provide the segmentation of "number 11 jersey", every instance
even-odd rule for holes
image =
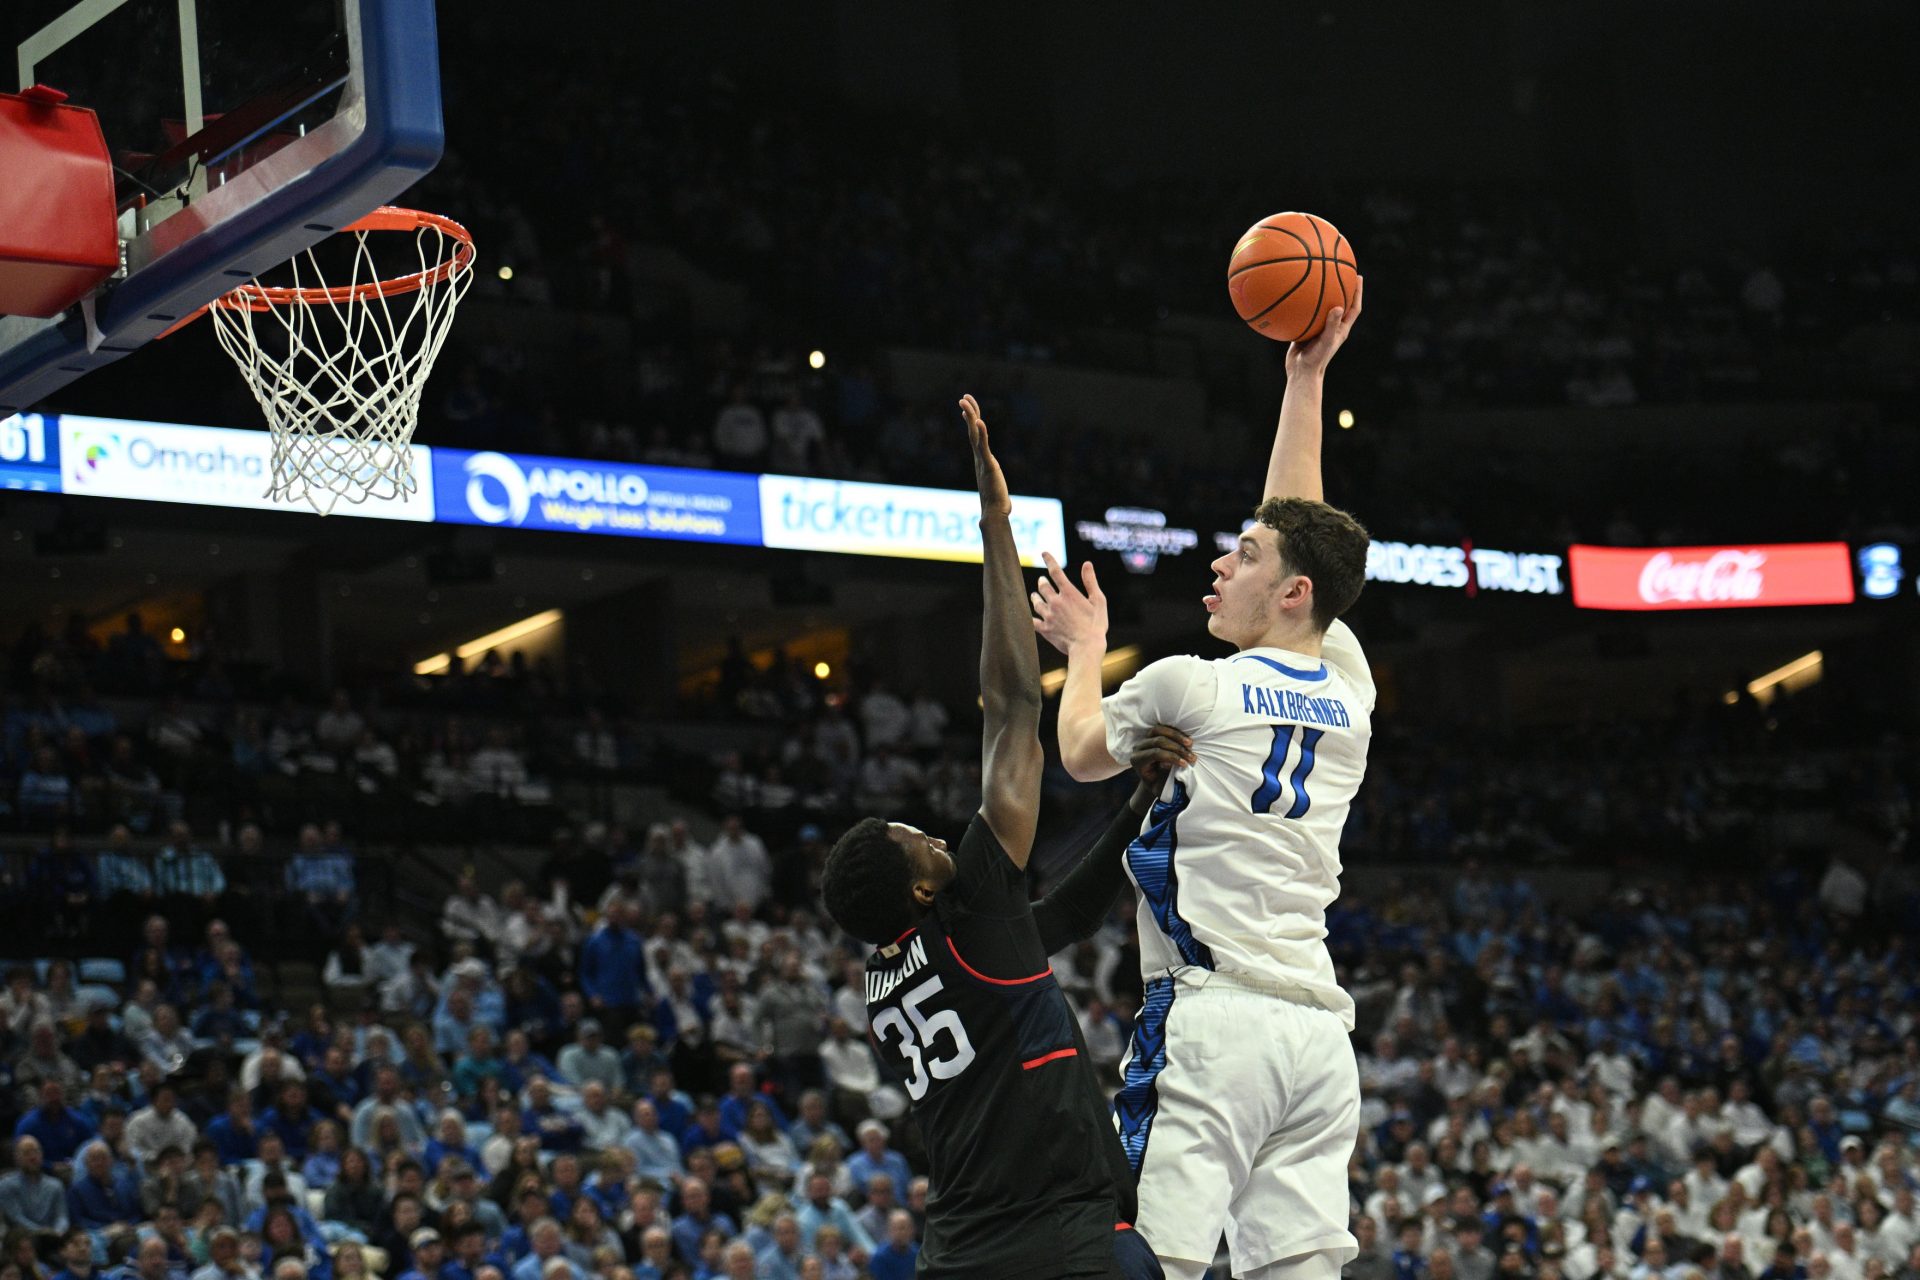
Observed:
[[[931,1189],[919,1276],[1018,1279],[1112,1275],[1115,1226],[1133,1219],[1132,1178],[1101,1086],[1091,1071],[1078,1024],[1051,970],[1029,907],[1024,873],[1008,858],[982,817],[976,814],[955,854],[956,875],[918,926],[869,958],[866,974],[870,1035],[885,1073],[906,1090],[928,1152]]]
[[[1192,737],[1196,764],[1175,769],[1126,855],[1128,874],[1140,891],[1139,932],[1143,974],[1148,978],[1187,966],[1238,973],[1291,988],[1309,1003],[1338,1013],[1352,1031],[1353,1001],[1338,985],[1325,943],[1325,910],[1339,894],[1340,838],[1366,767],[1376,689],[1359,642],[1347,625],[1337,620],[1326,632],[1320,657],[1272,648],[1252,648],[1217,661],[1182,655],[1153,662],[1101,703],[1108,751],[1121,761],[1150,726],[1165,722]]]

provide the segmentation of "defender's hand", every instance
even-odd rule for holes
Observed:
[[[1333,356],[1343,344],[1362,311],[1364,287],[1364,277],[1357,277],[1353,299],[1349,307],[1336,307],[1331,310],[1322,331],[1311,340],[1290,343],[1285,360],[1285,369],[1290,378],[1298,374],[1321,375]]]
[[[1035,630],[1063,654],[1070,654],[1075,647],[1090,644],[1104,645],[1108,628],[1107,603],[1090,562],[1083,562],[1082,575],[1084,591],[1070,580],[1050,553],[1042,553],[1047,573],[1038,580],[1037,589],[1030,594]]]
[[[1164,724],[1155,724],[1135,745],[1129,757],[1129,766],[1140,774],[1142,787],[1152,787],[1156,792],[1174,767],[1195,764],[1191,738],[1172,727]]]
[[[968,431],[974,458],[977,485],[983,514],[1011,515],[1011,502],[1007,485],[999,463],[992,453],[986,425],[980,414],[978,403],[971,394],[966,394],[959,402]]]

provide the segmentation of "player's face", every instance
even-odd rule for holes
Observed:
[[[1279,612],[1283,586],[1289,577],[1278,544],[1278,533],[1263,525],[1256,525],[1242,534],[1235,549],[1216,559],[1210,566],[1214,574],[1213,590],[1203,600],[1209,615],[1208,630],[1213,636],[1243,649],[1253,645],[1272,628]]]
[[[901,823],[890,823],[888,827],[889,836],[902,847],[908,859],[913,879],[916,884],[924,882],[935,892],[947,885],[955,876],[955,865],[945,841],[928,835],[917,827]]]

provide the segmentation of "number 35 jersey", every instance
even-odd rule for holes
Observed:
[[[886,1074],[907,1091],[929,1155],[931,1186],[920,1276],[1023,1278],[1109,1275],[1112,1268],[1115,1223],[1133,1218],[1132,1179],[1101,1087],[1090,1068],[1077,1021],[1055,979],[1031,914],[1023,871],[1012,864],[982,817],[976,814],[955,854],[956,875],[918,927],[869,957],[866,976],[871,1038]]]
[[[1101,703],[1108,751],[1122,761],[1149,726],[1166,722],[1192,737],[1196,764],[1175,770],[1126,855],[1129,875],[1140,891],[1139,930],[1143,972],[1148,976],[1186,966],[1239,973],[1296,988],[1307,1001],[1340,1014],[1352,1030],[1353,1000],[1338,987],[1325,941],[1325,911],[1339,893],[1341,834],[1365,771],[1376,691],[1363,651],[1349,627],[1337,620],[1326,634],[1319,658],[1274,648],[1252,648],[1220,660],[1172,656],[1149,665]]]

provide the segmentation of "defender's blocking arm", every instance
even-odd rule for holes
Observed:
[[[960,402],[972,446],[981,505],[980,525],[983,549],[983,623],[980,678],[984,717],[982,749],[982,815],[1014,865],[1024,868],[1029,858],[1038,815],[1043,758],[1038,736],[1041,696],[1038,654],[1026,604],[1024,583],[1010,524],[1011,500],[1003,473],[992,453],[986,427],[975,398],[968,394]]]

